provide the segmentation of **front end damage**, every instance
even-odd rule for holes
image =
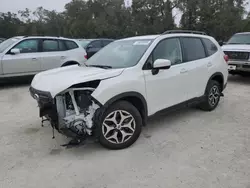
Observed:
[[[95,114],[96,110],[102,106],[91,96],[96,87],[73,87],[66,90],[60,93],[53,98],[51,97],[50,93],[46,92],[39,91],[31,87],[30,92],[33,98],[37,100],[40,111],[40,117],[43,118],[45,117],[51,124],[52,128],[57,130],[60,133],[68,137],[72,138],[72,142],[79,144],[83,141],[89,136],[93,135],[94,125],[93,119]]]

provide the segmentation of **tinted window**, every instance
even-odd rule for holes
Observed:
[[[107,45],[113,41],[107,40],[103,40],[103,47]]]
[[[66,51],[67,49],[65,44],[64,41],[60,40],[59,41],[59,50],[62,51]]]
[[[227,44],[250,44],[250,34],[235,34],[235,35],[231,37]]]
[[[207,50],[209,56],[210,56],[217,52],[218,48],[217,50],[217,47],[211,40],[207,39],[202,39]]]
[[[92,48],[102,48],[102,45],[100,40],[96,41],[94,41],[90,44],[94,47]]]
[[[167,39],[160,42],[155,49],[153,53],[153,57],[154,61],[158,59],[166,59],[170,60],[172,65],[173,65],[177,64],[182,63],[182,56],[180,42],[178,38],[170,38],[172,39]]]
[[[191,38],[182,38],[185,61],[192,61],[204,58],[206,57],[205,50],[203,45],[201,39],[197,38],[193,38],[189,37]]]
[[[68,50],[70,50],[78,48],[78,46],[75,42],[71,41],[65,41],[66,47],[67,45]]]
[[[43,40],[43,41],[42,45],[43,49],[44,52],[59,51],[58,41],[56,40]]]
[[[29,53],[38,52],[38,40],[36,39],[28,39],[30,40],[26,40],[21,42],[14,47],[14,48],[19,49],[20,49],[20,52],[23,53]]]

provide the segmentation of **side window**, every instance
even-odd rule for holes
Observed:
[[[102,48],[102,45],[100,40],[96,41],[94,41],[90,44],[94,47],[92,48]]]
[[[67,49],[67,48],[63,40],[59,40],[59,50],[62,51],[66,51]]]
[[[169,38],[171,39],[167,39],[160,42],[154,50],[153,53],[153,59],[154,61],[158,59],[166,59],[170,60],[172,65],[174,65],[182,63],[182,55],[180,42],[178,38]]]
[[[217,52],[218,50],[217,46],[210,40],[208,39],[202,38],[204,39],[202,39],[205,46],[207,50],[208,56],[210,56]]]
[[[78,48],[78,46],[75,42],[71,41],[65,41],[65,43],[67,47],[68,50],[70,50]]]
[[[107,45],[113,41],[107,40],[103,40],[102,43],[103,43],[103,47]]]
[[[58,41],[57,40],[45,39],[44,41],[43,39],[42,46],[44,52],[48,52],[59,51]]]
[[[206,57],[205,50],[201,40],[202,39],[189,37],[183,37],[182,40],[183,44],[183,48],[184,56],[186,62],[201,59]]]
[[[22,41],[13,48],[18,49],[19,49],[21,53],[31,53],[38,52],[38,43],[39,43],[38,39],[30,39]]]

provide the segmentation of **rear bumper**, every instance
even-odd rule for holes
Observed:
[[[250,72],[250,61],[232,61],[232,60],[230,61],[229,59],[228,63],[229,67],[229,71],[232,72]]]

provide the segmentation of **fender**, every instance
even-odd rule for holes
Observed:
[[[119,100],[125,99],[129,97],[134,97],[139,99],[143,107],[143,109],[138,109],[138,107],[139,106],[135,106],[139,111],[141,113],[143,120],[143,124],[146,125],[148,114],[148,109],[146,100],[143,95],[137,92],[131,92],[133,91],[129,92],[122,93],[113,97],[104,104],[103,107],[106,109],[107,108],[113,103]],[[130,102],[129,99],[128,101]]]
[[[217,72],[215,73],[210,77],[208,81],[205,89],[204,94],[206,93],[206,89],[208,85],[208,84],[212,79],[213,81],[213,78],[217,77],[215,76],[220,76],[222,79],[222,88],[223,90],[224,81],[224,77],[222,73],[221,72]]]

